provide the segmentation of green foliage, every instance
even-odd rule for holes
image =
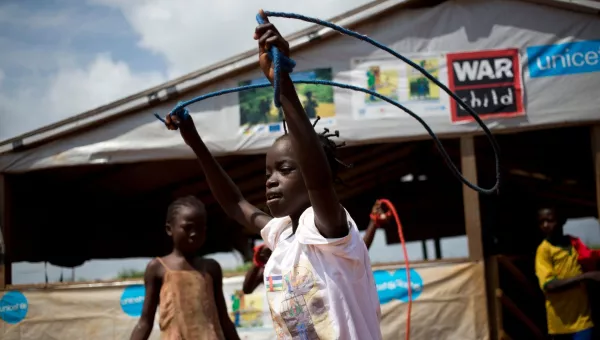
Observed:
[[[270,87],[262,88],[239,92],[238,97],[240,108],[240,125],[250,125],[274,123],[281,121],[281,116],[269,114],[273,109],[273,89]],[[297,92],[301,98],[305,97],[307,92],[311,92],[315,104],[322,103],[333,104],[333,88],[329,86],[316,85],[312,84],[296,84],[296,88]],[[326,80],[332,80],[332,71],[330,67],[326,69],[317,69],[307,72],[313,74],[315,79]],[[244,81],[239,83],[240,86],[249,85],[253,81]],[[265,77],[264,81],[267,81]]]
[[[247,262],[243,264],[236,267],[232,269],[224,269],[223,271],[224,275],[231,276],[242,274],[245,274],[252,266],[252,262]]]
[[[301,84],[296,86],[298,93],[304,95],[308,92],[312,92],[312,97],[319,103],[333,103],[333,88],[330,86],[311,84]]]
[[[130,279],[140,279],[144,277],[144,272],[143,270],[127,269],[122,269],[117,275],[117,279],[125,280]]]

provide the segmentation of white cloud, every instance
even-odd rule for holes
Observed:
[[[0,124],[0,139],[4,139],[53,122],[88,110],[121,98],[135,92],[161,83],[166,80],[159,72],[141,73],[133,73],[127,64],[121,61],[116,61],[108,54],[99,54],[88,67],[61,66],[52,76],[45,79],[39,78],[37,83],[34,81],[10,93],[0,91],[0,116],[2,120],[12,119],[11,124]]]
[[[252,37],[256,25],[255,16],[260,8],[273,11],[293,12],[325,19],[334,16],[368,2],[368,0],[305,0],[301,1],[261,0],[220,0],[216,1],[176,0],[132,0],[128,1],[108,0],[92,0],[95,2],[119,8],[140,37],[140,46],[164,56],[168,62],[170,78],[179,76],[253,48],[256,44]],[[308,24],[295,20],[285,19],[281,20],[275,19],[278,27],[282,34],[289,34],[304,27]]]
[[[89,51],[78,51],[70,48],[71,34],[99,34],[103,30],[111,32],[113,18],[94,17],[91,13],[81,13],[74,9],[60,7],[36,12],[15,6],[0,6],[0,23],[31,29],[57,28],[65,30],[65,34],[58,35],[59,46],[51,47],[26,43],[17,38],[9,41],[0,37],[0,67],[6,71],[18,68],[28,70],[16,78],[9,72],[4,79],[4,87],[0,87],[0,141],[138,92],[167,80],[193,71],[255,47],[256,42],[252,39],[257,9],[292,12],[323,18],[331,17],[365,3],[370,0],[306,0],[302,1],[248,0],[221,0],[217,1],[201,0],[88,0],[93,5],[109,6],[121,11],[139,38],[139,46],[164,58],[168,66],[168,78],[160,72],[134,73],[126,62],[113,59],[109,54],[99,54],[89,63]],[[309,25],[296,20],[277,20],[278,27],[283,34],[288,34]]]

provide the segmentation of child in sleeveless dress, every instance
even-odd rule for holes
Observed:
[[[222,288],[222,272],[220,266],[216,261],[197,257],[196,253],[205,241],[206,225],[206,212],[203,203],[193,196],[176,199],[168,208],[166,225],[167,233],[173,240],[174,250],[166,257],[153,259],[147,266],[144,278],[146,293],[141,317],[131,336],[131,340],[147,340],[152,330],[157,307],[159,307],[159,322],[162,340],[240,340],[236,330],[228,315]]]

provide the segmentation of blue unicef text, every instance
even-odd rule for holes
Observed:
[[[380,302],[382,305],[393,300],[398,300],[404,302],[408,302],[408,282],[406,272],[406,270],[402,269],[401,270],[391,271],[379,270],[374,272],[374,277]],[[410,274],[412,301],[416,300],[420,295],[423,289],[423,282],[421,277],[416,270],[411,269]]]
[[[531,78],[541,77],[558,76],[596,72],[600,72],[600,40],[594,40],[592,41],[586,41],[566,43],[553,45],[533,46],[527,48],[529,74]]]

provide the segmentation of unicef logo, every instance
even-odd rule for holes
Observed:
[[[398,300],[404,302],[408,302],[408,286],[406,270],[398,270],[393,272],[385,271],[374,271],[374,277],[381,305],[394,300]],[[421,276],[415,270],[411,269],[410,273],[412,296],[413,301],[419,297],[423,288],[423,284]]]
[[[28,302],[25,296],[21,292],[17,291],[9,291],[0,298],[0,319],[9,324],[16,324],[22,321],[26,317],[28,310]]]
[[[133,285],[125,288],[123,292],[120,300],[120,304],[122,309],[124,313],[132,317],[137,317],[141,316],[142,309],[145,298],[145,289],[143,285]]]

